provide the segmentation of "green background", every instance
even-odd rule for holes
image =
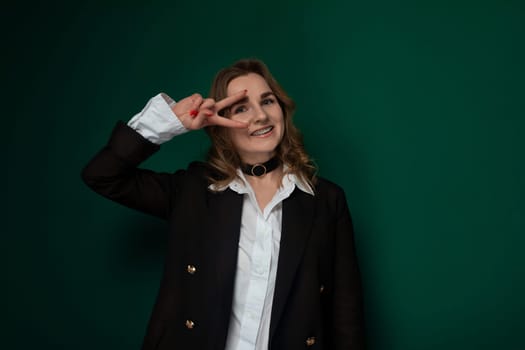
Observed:
[[[79,179],[82,167],[104,143],[117,119],[127,120],[142,108],[149,98],[162,90],[178,99],[197,91],[206,94],[214,72],[239,58],[256,56],[263,59],[298,104],[296,123],[304,132],[307,149],[319,165],[321,174],[344,187],[353,216],[365,291],[367,333],[370,349],[408,350],[455,349],[525,349],[525,239],[525,119],[525,5],[520,1],[268,1],[259,2],[231,1],[124,3],[27,2],[2,8],[2,133],[4,198],[1,243],[2,288],[1,347],[7,349],[139,349],[161,274],[166,235],[164,222],[113,204],[90,192]],[[208,144],[204,133],[195,131],[171,142],[144,165],[155,170],[172,171],[204,155]]]

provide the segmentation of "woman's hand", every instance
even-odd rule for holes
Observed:
[[[195,130],[203,128],[207,126],[214,125],[233,128],[244,128],[248,127],[248,124],[219,116],[218,112],[245,97],[246,93],[246,89],[223,99],[217,102],[212,98],[203,99],[200,94],[194,94],[181,100],[172,107],[172,109],[186,129]]]

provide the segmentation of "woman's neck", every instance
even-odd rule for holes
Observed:
[[[278,189],[281,185],[283,174],[283,169],[282,165],[274,170],[262,176],[253,176],[247,175],[245,177],[252,188],[255,194],[258,204],[262,211],[271,200],[275,194]]]

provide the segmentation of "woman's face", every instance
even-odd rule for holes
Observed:
[[[231,139],[239,155],[243,162],[251,164],[262,163],[268,160],[275,154],[275,150],[283,138],[284,130],[283,112],[276,97],[263,77],[254,73],[249,74],[235,78],[228,84],[227,91],[228,96],[243,90],[247,90],[246,97],[238,102],[232,105],[230,109],[230,118],[236,120],[244,122],[249,126],[245,129],[230,129],[230,133]]]

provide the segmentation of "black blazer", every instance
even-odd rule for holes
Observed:
[[[216,193],[208,190],[208,167],[203,163],[191,163],[188,169],[169,174],[141,169],[137,166],[160,148],[120,121],[115,128],[108,143],[91,161],[82,172],[84,182],[101,195],[127,206],[169,220],[168,250],[162,281],[143,344],[143,350],[166,349],[224,350],[228,329],[232,304],[243,197],[229,189]],[[365,349],[364,337],[361,282],[355,251],[351,219],[342,188],[326,180],[318,179],[314,197],[297,189],[283,203],[282,233],[270,329],[269,350],[316,349]]]

